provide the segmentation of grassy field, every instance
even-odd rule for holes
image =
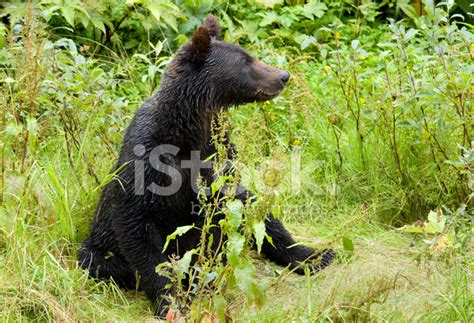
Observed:
[[[228,115],[233,139],[239,151],[243,182],[263,200],[273,201],[270,207],[299,240],[316,247],[331,246],[339,253],[335,263],[315,276],[297,276],[250,253],[259,281],[267,281],[266,301],[260,306],[248,304],[240,289],[229,289],[225,295],[228,315],[237,322],[340,321],[449,321],[472,322],[474,315],[472,196],[473,180],[473,93],[474,51],[472,30],[447,24],[435,24],[415,29],[393,23],[381,26],[376,33],[363,32],[356,41],[349,33],[336,31],[315,53],[304,53],[292,47],[275,47],[270,42],[246,47],[262,61],[288,69],[292,75],[289,85],[282,95],[271,102],[232,108]],[[169,56],[150,53],[130,56],[114,55],[104,60],[68,39],[50,38],[43,25],[27,15],[24,29],[17,35],[11,35],[9,46],[0,50],[3,60],[0,77],[2,114],[0,224],[0,317],[2,321],[154,321],[147,301],[140,291],[123,291],[112,283],[90,281],[78,267],[76,253],[81,241],[86,237],[100,190],[111,178],[108,172],[116,157],[123,133],[135,110],[156,88]]]

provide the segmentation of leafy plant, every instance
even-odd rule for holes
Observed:
[[[265,236],[265,228],[264,219],[259,213],[255,213],[255,206],[243,205],[241,201],[235,199],[235,191],[239,176],[235,169],[229,171],[226,164],[227,152],[224,144],[227,126],[223,116],[219,116],[219,121],[214,124],[213,144],[218,147],[216,155],[212,157],[213,170],[218,176],[210,188],[201,187],[199,215],[197,214],[198,221],[202,221],[203,225],[200,229],[200,240],[199,247],[188,251],[180,258],[172,259],[170,263],[159,264],[156,271],[170,278],[170,287],[173,287],[173,294],[170,298],[171,310],[174,314],[185,313],[187,317],[197,320],[201,320],[208,316],[213,316],[216,312],[219,320],[226,320],[228,315],[227,307],[228,303],[224,297],[229,289],[238,289],[245,295],[249,306],[253,304],[261,305],[265,298],[265,292],[268,282],[264,280],[257,281],[255,268],[249,258],[248,253],[250,246],[254,240],[259,253]],[[166,249],[171,241],[193,229],[197,229],[192,225],[177,228],[174,233],[169,235],[164,248]],[[242,215],[246,209],[246,216]]]

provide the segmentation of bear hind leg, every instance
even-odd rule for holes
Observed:
[[[79,265],[81,268],[89,271],[89,277],[94,278],[107,280],[111,279],[120,286],[129,289],[133,289],[137,287],[137,280],[134,272],[126,261],[118,252],[114,252],[107,250],[102,250],[94,246],[89,237],[84,242],[79,251],[78,257],[79,259]]]

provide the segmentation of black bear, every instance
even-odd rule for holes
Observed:
[[[174,232],[177,227],[193,224],[198,227],[203,224],[202,215],[197,215],[192,209],[198,202],[198,195],[193,186],[197,176],[182,162],[194,159],[193,153],[198,152],[200,160],[204,160],[217,150],[211,143],[211,122],[216,115],[230,106],[272,99],[282,91],[290,76],[288,72],[269,66],[256,60],[240,47],[220,40],[220,27],[216,18],[210,14],[189,41],[181,47],[167,67],[161,80],[159,90],[140,107],[126,131],[118,159],[112,171],[117,173],[117,179],[110,182],[104,187],[94,218],[90,235],[79,250],[79,263],[82,268],[88,269],[91,277],[113,280],[125,288],[135,288],[137,283],[151,301],[156,314],[162,317],[166,310],[166,302],[163,297],[167,292],[168,278],[158,275],[155,269],[158,264],[168,261],[170,255],[181,255],[198,245],[200,234],[198,230],[192,230],[179,238],[179,248],[170,246],[163,253],[163,247],[168,235]],[[262,253],[271,260],[281,265],[289,267],[299,273],[304,273],[303,264],[308,264],[314,272],[328,265],[335,253],[329,249],[318,252],[311,248],[301,245],[291,246],[296,243],[281,222],[269,214],[265,222],[266,232],[272,239],[272,244],[265,240],[262,246]],[[212,170],[201,168],[198,174],[208,183],[213,180]],[[245,202],[251,194],[242,188],[237,197]],[[228,158],[232,158],[232,147],[229,142]]]

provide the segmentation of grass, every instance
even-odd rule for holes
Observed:
[[[289,275],[283,280],[279,279],[283,269],[263,260],[254,259],[259,279],[266,279],[275,284],[268,290],[267,301],[262,308],[247,307],[238,292],[229,295],[231,316],[238,322],[255,322],[333,320],[424,320],[469,322],[473,316],[472,282],[469,278],[473,261],[472,253],[462,256],[453,253],[452,259],[425,254],[418,240],[392,227],[380,224],[377,220],[377,206],[341,204],[331,210],[331,202],[318,207],[319,199],[305,192],[299,199],[281,194],[278,203],[282,210],[294,210],[297,205],[305,204],[309,213],[280,214],[285,218],[289,228],[299,240],[316,246],[329,243],[337,248],[340,256],[337,262],[314,277]],[[91,176],[77,181],[68,165],[64,141],[54,144],[56,152],[49,148],[28,169],[25,177],[8,176],[5,195],[7,199],[0,210],[2,242],[0,246],[0,286],[1,318],[6,321],[33,320],[37,321],[52,320],[70,321],[91,320],[147,321],[154,319],[146,300],[140,292],[121,290],[112,283],[96,282],[87,279],[86,273],[78,269],[75,256],[79,243],[86,233],[98,192]],[[344,251],[340,242],[342,236],[353,239],[354,253]],[[84,149],[89,150],[90,141]]]
[[[310,321],[327,319],[337,320],[418,321],[430,318],[436,321],[458,320],[467,322],[472,316],[472,298],[469,294],[468,279],[460,266],[453,274],[451,266],[434,261],[416,261],[417,249],[410,246],[410,239],[405,236],[376,227],[364,226],[365,236],[355,239],[355,252],[349,257],[343,259],[314,278],[292,277],[284,284],[279,285],[269,296],[272,300],[259,312],[250,312],[248,318],[257,321],[284,321],[293,319]],[[461,293],[464,289],[464,295],[459,297],[452,294]],[[270,312],[273,316],[267,317]]]
[[[245,299],[238,290],[227,291],[228,312],[235,321],[273,322],[330,320],[335,321],[470,321],[474,319],[473,250],[468,238],[472,235],[469,181],[472,169],[470,162],[447,164],[460,158],[460,144],[469,149],[463,125],[472,124],[472,45],[466,45],[462,33],[448,30],[449,26],[433,26],[439,38],[431,38],[426,33],[410,41],[403,42],[405,33],[398,24],[393,32],[377,36],[392,43],[385,64],[380,64],[380,53],[386,49],[374,46],[362,51],[342,35],[327,45],[328,56],[303,57],[292,48],[261,48],[254,54],[265,53],[263,60],[274,63],[283,55],[292,74],[289,88],[273,102],[247,105],[230,111],[233,139],[239,150],[239,159],[244,165],[243,182],[262,197],[272,196],[274,213],[283,220],[298,240],[317,246],[332,245],[338,252],[337,262],[313,277],[288,275],[285,270],[257,257],[252,258],[260,279],[270,282],[266,301],[260,308],[245,305]],[[155,88],[154,75],[162,72],[164,59],[118,58],[112,63],[98,61],[77,49],[73,43],[48,41],[38,27],[38,34],[23,35],[24,42],[13,42],[7,53],[20,55],[2,72],[2,163],[2,196],[0,208],[0,318],[4,321],[153,321],[153,316],[141,291],[122,291],[112,283],[91,281],[77,265],[76,252],[87,233],[99,192],[106,181],[124,131],[135,109]],[[425,219],[428,211],[446,205],[453,209],[466,202],[467,210],[461,217],[451,216],[445,230],[436,234],[414,235],[399,229],[401,225]],[[430,40],[446,50],[446,57],[437,55]],[[14,68],[15,64],[32,60],[32,68]],[[152,71],[146,82],[141,82],[142,71]],[[464,237],[468,245],[461,247],[456,242]],[[300,183],[293,182],[294,174],[301,174]]]
[[[340,257],[336,263],[314,277],[287,275],[285,279],[279,279],[282,269],[266,261],[255,259],[259,279],[269,279],[274,285],[268,290],[268,300],[262,308],[246,307],[238,293],[228,296],[232,301],[229,307],[231,317],[240,322],[307,321],[319,319],[342,320],[414,320],[455,321],[470,322],[473,314],[472,282],[467,274],[472,270],[472,258],[458,258],[447,263],[441,259],[424,258],[412,238],[393,229],[389,230],[369,222],[370,212],[358,210],[351,215],[347,216],[328,215],[324,220],[305,220],[289,222],[289,228],[303,242],[319,244],[340,233],[354,237],[354,253],[348,253],[339,248]],[[153,320],[153,315],[148,309],[148,303],[140,292],[122,291],[112,283],[96,282],[89,280],[84,272],[78,269],[74,257],[78,244],[66,239],[52,236],[52,225],[42,227],[27,224],[17,217],[9,228],[3,226],[4,242],[0,264],[2,320],[8,321],[29,320],[55,320],[68,321],[91,320],[103,321],[107,320],[136,321]],[[351,231],[333,223],[355,220],[358,225],[351,225]],[[3,212],[2,219],[7,218]]]

